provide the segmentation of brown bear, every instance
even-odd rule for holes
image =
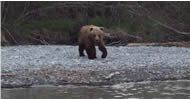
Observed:
[[[80,30],[79,37],[79,55],[81,56],[85,56],[83,51],[86,50],[86,52],[88,56],[89,59],[93,59],[97,58],[96,55],[96,51],[95,46],[97,45],[99,49],[102,53],[102,57],[101,55],[102,58],[106,58],[107,54],[107,51],[105,47],[103,39],[104,35],[104,31],[103,33],[104,28],[103,27],[99,27],[94,25],[85,25],[87,26],[82,26]]]

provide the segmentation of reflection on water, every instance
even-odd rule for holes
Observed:
[[[77,86],[68,86],[54,87],[48,86],[50,87],[45,86],[41,87],[23,88],[7,89],[2,89],[1,95],[2,95],[1,99],[164,99],[190,99],[190,81],[163,81],[161,82],[149,82],[131,83],[127,83],[117,84],[110,87],[97,87]]]

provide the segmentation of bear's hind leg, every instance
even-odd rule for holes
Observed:
[[[84,53],[84,44],[79,44],[79,55],[81,56],[85,56]]]

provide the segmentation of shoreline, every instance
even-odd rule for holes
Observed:
[[[130,82],[153,81],[178,80],[190,80],[190,48],[170,47],[159,47],[161,46],[153,47],[149,46],[131,47],[126,46],[122,47],[107,47],[109,56],[105,59],[100,58],[101,53],[98,52],[98,59],[92,60],[88,60],[87,57],[78,57],[77,46],[59,46],[23,46],[5,47],[1,48],[2,52],[1,83],[1,88],[9,88],[30,87],[34,85],[44,85],[48,84],[57,86],[58,85],[84,85],[93,86],[112,85],[120,83]]]

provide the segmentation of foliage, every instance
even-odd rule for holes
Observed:
[[[4,1],[1,3],[2,9],[2,33],[5,33],[5,38],[7,38],[7,41],[18,42],[18,44],[25,42],[34,44],[33,42],[26,37],[33,35],[33,30],[40,30],[44,29],[48,31],[49,35],[53,36],[55,39],[49,39],[49,37],[43,37],[48,43],[53,42],[58,42],[60,41],[64,44],[69,42],[73,42],[73,44],[76,44],[77,33],[82,25],[91,24],[104,27],[111,31],[111,33],[126,33],[143,37],[144,38],[142,42],[152,42],[184,40],[190,40],[190,35],[183,35],[188,33],[190,25],[189,23],[190,21],[189,17],[190,17],[189,8],[190,10],[190,2],[27,2],[29,1],[21,2],[10,2]],[[65,42],[65,38],[68,38]]]

